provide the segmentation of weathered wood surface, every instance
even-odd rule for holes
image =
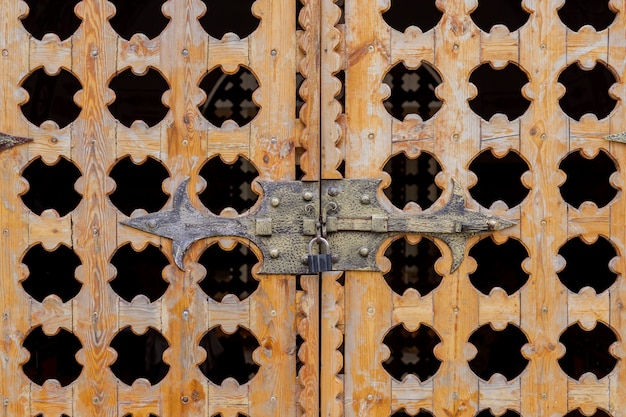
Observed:
[[[24,1],[5,2],[0,21],[0,131],[35,141],[0,152],[0,331],[0,394],[4,415],[139,416],[237,416],[388,416],[402,409],[413,415],[423,408],[437,415],[471,416],[489,407],[496,414],[511,408],[524,416],[557,416],[578,408],[588,415],[601,408],[615,417],[626,415],[624,283],[626,242],[623,162],[626,158],[625,145],[602,140],[604,136],[625,131],[626,7],[621,0],[610,0],[617,17],[609,29],[598,32],[587,26],[575,33],[563,25],[556,14],[562,0],[523,0],[523,7],[530,12],[529,22],[512,34],[501,25],[484,34],[469,18],[477,0],[437,0],[444,18],[425,34],[411,27],[402,33],[388,27],[381,15],[391,0],[345,0],[345,23],[340,23],[341,7],[334,0],[305,0],[300,15],[301,31],[296,31],[296,0],[257,0],[252,8],[261,21],[259,28],[244,40],[230,33],[218,40],[207,35],[196,20],[206,9],[200,0],[167,0],[162,12],[172,20],[155,40],[137,34],[127,41],[116,34],[107,21],[115,12],[113,5],[103,0],[83,0],[75,9],[83,25],[66,41],[47,34],[41,41],[29,36],[18,19],[28,11]],[[114,162],[129,154],[136,162],[151,156],[163,162],[170,174],[163,187],[170,195],[187,176],[198,191],[202,186],[197,174],[206,159],[218,155],[229,163],[241,156],[250,159],[264,179],[293,180],[298,162],[308,180],[338,177],[341,160],[348,178],[378,178],[387,159],[401,152],[413,158],[426,151],[444,167],[435,182],[446,189],[455,177],[466,191],[477,180],[468,165],[479,152],[490,147],[499,155],[516,150],[531,167],[522,179],[531,192],[519,206],[507,209],[500,204],[481,209],[519,222],[516,227],[495,233],[498,243],[510,238],[520,239],[530,256],[523,264],[531,278],[521,290],[509,296],[497,288],[488,295],[480,294],[467,279],[477,262],[467,256],[455,274],[447,274],[452,258],[444,244],[436,269],[445,279],[435,291],[423,297],[413,290],[395,295],[378,272],[350,272],[341,286],[340,272],[301,277],[300,291],[293,276],[262,276],[257,291],[243,302],[227,296],[219,303],[207,298],[197,285],[205,271],[196,261],[204,247],[217,239],[192,247],[185,272],[169,265],[164,272],[170,286],[162,298],[152,303],[141,297],[126,303],[107,284],[115,276],[109,260],[118,247],[130,241],[136,249],[153,242],[168,252],[170,243],[118,224],[125,218],[106,198],[115,185],[108,175]],[[220,66],[231,74],[242,65],[254,72],[261,86],[253,95],[261,113],[247,126],[212,126],[196,109],[204,97],[197,85],[205,73]],[[28,74],[42,66],[51,74],[62,68],[71,71],[82,83],[75,100],[83,110],[77,120],[63,129],[49,122],[34,127],[18,111],[26,96],[20,85]],[[106,108],[115,95],[106,85],[115,74],[130,67],[138,74],[150,67],[158,69],[170,85],[162,100],[170,108],[165,120],[152,127],[138,121],[128,128],[115,121]],[[241,386],[231,379],[218,386],[208,381],[196,366],[206,357],[198,342],[209,329],[221,325],[226,332],[245,326],[261,343],[253,358],[261,367],[255,379]],[[39,216],[26,210],[19,197],[29,186],[19,174],[34,157],[53,164],[61,156],[73,162],[83,173],[75,188],[84,196],[78,208],[61,218],[51,210]],[[75,299],[64,303],[53,295],[40,303],[30,298],[18,283],[29,274],[19,261],[27,249],[39,242],[50,251],[61,243],[73,248],[83,262],[75,274],[83,286]],[[468,81],[470,72],[485,62],[500,68],[508,62],[517,63],[530,78],[522,93],[533,102],[521,118],[511,121],[498,114],[486,122],[471,111],[467,102],[478,92]],[[20,370],[28,355],[22,344],[31,329],[41,324],[46,335],[63,328],[76,334],[83,346],[76,357],[84,369],[77,380],[64,388],[51,380],[38,387]],[[386,112],[381,101],[390,93],[381,80],[392,66],[402,61],[412,69],[427,61],[441,74],[444,83],[435,91],[445,104],[433,118],[396,120]],[[556,80],[565,67],[577,61],[589,69],[597,59],[608,64],[619,81],[610,92],[620,99],[615,110],[603,120],[585,116],[579,121],[570,120],[557,104],[565,89]],[[587,288],[574,295],[556,278],[562,264],[557,251],[568,239],[581,235],[589,242],[599,235],[610,239],[620,256],[611,266],[621,277],[601,295]],[[606,150],[620,167],[610,182],[620,190],[610,205],[571,207],[563,202],[558,187],[564,178],[557,165],[569,152],[580,149],[588,156]],[[151,327],[162,333],[170,345],[163,358],[171,369],[163,381],[153,387],[142,379],[127,387],[108,369],[117,354],[108,346],[118,330],[130,325],[138,334]],[[467,339],[483,323],[500,330],[510,323],[520,327],[530,342],[522,350],[530,362],[520,377],[508,382],[498,375],[484,382],[467,365],[475,351]],[[606,378],[568,378],[556,362],[565,351],[558,338],[574,322],[590,330],[600,320],[619,336],[610,353],[622,360]],[[443,363],[433,379],[396,381],[380,366],[390,353],[381,341],[395,325],[432,327],[442,340],[433,353]],[[306,78],[299,91],[305,105],[296,119],[296,70]],[[339,71],[345,70],[345,109],[341,109]],[[379,252],[378,263],[388,270],[388,262]],[[466,192],[468,208],[479,208]],[[296,375],[296,355],[304,363]],[[298,353],[296,332],[304,341]]]
[[[117,160],[129,154],[137,162],[151,156],[165,164],[171,177],[163,183],[170,196],[186,177],[199,190],[198,172],[208,158],[218,155],[229,163],[242,156],[252,161],[263,179],[294,180],[297,145],[310,150],[303,168],[310,179],[315,179],[319,170],[318,59],[304,55],[318,50],[318,4],[310,0],[300,45],[296,35],[296,0],[254,2],[253,11],[262,23],[244,40],[230,33],[219,39],[209,37],[197,20],[207,9],[199,0],[168,0],[161,9],[171,22],[154,40],[138,34],[127,40],[116,34],[107,20],[116,13],[113,4],[103,0],[84,0],[74,9],[83,24],[69,39],[61,41],[54,35],[47,35],[41,41],[29,36],[18,19],[29,10],[22,0],[5,5],[0,21],[0,68],[0,131],[35,139],[33,143],[3,151],[0,157],[1,274],[2,330],[0,394],[5,416],[45,415],[98,416],[189,416],[212,415],[297,416],[296,344],[297,303],[295,276],[270,276],[260,279],[259,289],[242,303],[226,296],[221,304],[209,299],[197,285],[205,271],[195,262],[204,247],[198,244],[190,254],[186,272],[169,265],[164,272],[170,286],[163,297],[151,304],[144,296],[126,303],[108,285],[115,273],[109,262],[116,248],[130,241],[137,250],[150,242],[168,248],[169,243],[117,223],[125,217],[114,208],[107,196],[115,187],[108,174]],[[206,72],[220,66],[227,72],[235,72],[240,65],[250,69],[260,82],[253,98],[261,109],[257,117],[246,126],[213,126],[199,114],[198,106],[204,97],[197,85]],[[52,75],[60,68],[71,71],[83,85],[75,100],[83,111],[71,125],[60,130],[53,122],[34,127],[23,118],[18,106],[27,98],[19,85],[30,72],[42,66]],[[20,173],[30,160],[39,156],[51,164],[61,155],[74,163],[83,174],[75,186],[83,198],[76,210],[62,218],[50,211],[38,216],[25,209],[18,196],[27,189]],[[62,327],[76,334],[83,346],[76,357],[84,369],[77,380],[64,388],[51,381],[40,387],[29,381],[20,368],[28,357],[21,344],[31,328],[41,324],[48,335]],[[18,262],[27,248],[39,242],[49,251],[61,243],[73,248],[83,263],[75,275],[83,285],[77,297],[65,304],[52,295],[41,303],[31,299],[18,284],[28,273]],[[261,367],[254,380],[242,386],[228,379],[220,387],[208,381],[198,367],[206,355],[199,345],[200,338],[211,328],[221,325],[230,332],[239,326],[250,330],[262,345],[253,357]],[[140,120],[127,128],[113,118],[106,107],[115,97],[108,84],[114,75],[130,67],[137,75],[155,67],[170,84],[162,102],[170,109],[164,120],[150,128]],[[109,369],[117,354],[108,346],[118,330],[129,325],[139,334],[151,327],[163,334],[169,345],[163,359],[170,367],[167,377],[153,387],[143,379],[127,387]],[[303,60],[302,71],[313,79],[302,96],[308,105],[301,122],[296,115],[296,76],[298,59]],[[314,348],[302,359],[309,365],[299,375],[309,392],[318,390],[317,352]],[[312,282],[300,296],[309,297],[311,346],[317,346],[316,286]],[[303,405],[316,413],[317,402],[303,397]],[[306,126],[302,139],[296,136],[298,122]]]
[[[515,149],[529,164],[531,170],[522,177],[531,192],[521,205],[507,210],[496,204],[491,211],[518,222],[518,226],[494,234],[499,243],[510,237],[521,240],[530,255],[524,264],[531,277],[521,290],[509,296],[499,289],[482,296],[467,279],[477,264],[468,257],[454,275],[447,274],[450,256],[446,248],[437,268],[445,276],[441,285],[424,299],[412,290],[394,295],[379,273],[346,273],[345,302],[345,416],[387,416],[401,408],[414,415],[422,408],[438,415],[472,416],[488,407],[498,414],[510,409],[524,416],[556,416],[578,408],[590,415],[596,408],[608,411],[613,416],[623,415],[624,368],[620,361],[614,371],[600,381],[585,375],[579,382],[567,377],[556,361],[566,352],[558,339],[568,326],[578,322],[590,330],[598,320],[609,325],[619,338],[624,336],[622,278],[601,295],[584,288],[579,294],[570,293],[555,275],[559,272],[558,249],[570,238],[584,234],[590,242],[598,235],[609,237],[621,255],[624,251],[624,201],[622,192],[606,207],[600,209],[588,204],[578,209],[564,204],[558,188],[564,178],[557,165],[570,152],[581,148],[589,157],[601,149],[608,151],[615,161],[623,161],[623,146],[601,140],[605,135],[624,131],[624,58],[625,50],[623,2],[610,1],[611,8],[621,11],[609,29],[598,32],[587,26],[575,33],[560,22],[557,12],[563,1],[522,1],[523,7],[530,12],[529,21],[519,30],[511,33],[503,26],[495,26],[490,33],[483,33],[468,16],[478,1],[436,1],[444,15],[435,28],[425,33],[411,27],[403,33],[388,27],[380,14],[390,6],[390,1],[345,1],[345,25],[337,25],[345,38],[343,57],[346,74],[345,97],[345,134],[334,153],[345,149],[346,177],[385,177],[380,170],[389,157],[403,152],[411,158],[426,150],[443,166],[436,183],[442,188],[448,187],[450,177],[457,177],[466,191],[477,179],[468,169],[470,162],[481,150],[491,148],[500,155]],[[569,119],[557,102],[565,91],[556,80],[567,65],[579,61],[588,68],[597,60],[608,63],[620,81],[610,91],[621,99],[612,114],[601,120],[586,116],[579,122]],[[533,103],[521,118],[511,121],[499,114],[487,122],[471,111],[467,102],[478,92],[468,81],[470,72],[485,62],[500,68],[509,62],[518,63],[531,79],[522,91]],[[412,69],[426,61],[437,69],[444,82],[435,90],[444,105],[434,117],[424,122],[419,118],[394,119],[383,109],[382,100],[390,93],[382,81],[386,72],[400,61]],[[475,328],[488,323],[500,330],[510,323],[520,327],[530,342],[522,350],[530,362],[520,377],[508,382],[498,375],[488,381],[480,380],[467,365],[476,351],[467,341]],[[442,340],[434,353],[442,363],[435,377],[425,382],[409,377],[402,381],[393,380],[380,366],[389,353],[381,341],[389,329],[398,323],[415,330],[421,323],[433,327]],[[623,187],[624,175],[622,167],[610,180],[616,187]],[[623,348],[619,342],[611,348],[612,355],[623,359]],[[612,267],[620,274],[624,272],[622,257]],[[478,210],[479,205],[468,197],[468,205]],[[322,73],[335,70],[331,63]],[[388,262],[379,254],[381,266]],[[321,94],[332,95],[332,87]]]

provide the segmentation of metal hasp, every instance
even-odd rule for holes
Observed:
[[[515,222],[495,216],[466,209],[461,186],[453,179],[452,189],[445,206],[437,210],[427,210],[418,214],[407,214],[392,206],[389,201],[385,201],[387,208],[378,200],[381,179],[343,179],[322,181],[322,217],[326,218],[326,230],[334,261],[333,270],[380,270],[376,263],[376,254],[381,244],[390,236],[402,234],[417,234],[442,239],[452,251],[451,273],[457,269],[464,258],[466,241],[469,237],[501,230],[513,226]]]
[[[0,152],[1,152],[16,146],[33,141],[33,139],[21,137],[14,136],[3,133],[0,132]]]
[[[404,213],[387,203],[388,209],[378,200],[380,179],[341,179],[336,180],[322,180],[321,184],[316,182],[287,181],[281,182],[259,181],[263,192],[261,201],[245,214],[234,218],[217,216],[204,209],[200,210],[193,205],[187,192],[188,180],[183,181],[175,193],[171,209],[121,221],[125,225],[172,240],[172,249],[175,262],[180,269],[184,268],[183,258],[188,248],[196,241],[211,237],[225,236],[246,238],[259,248],[263,256],[263,262],[259,272],[263,274],[305,274],[310,270],[307,266],[311,236],[321,233],[328,240],[332,257],[332,270],[350,270],[377,271],[376,254],[384,240],[398,234],[419,234],[440,239],[450,247],[453,257],[451,272],[455,271],[463,260],[467,237],[499,230],[515,225],[512,221],[466,209],[461,187],[455,180],[448,201],[442,209],[413,214]]]

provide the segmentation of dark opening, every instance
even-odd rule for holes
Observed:
[[[141,75],[134,74],[130,68],[120,72],[113,78],[109,84],[109,88],[115,92],[115,99],[107,108],[116,119],[125,126],[130,127],[134,121],[141,120],[151,127],[155,125],[165,117],[168,111],[167,107],[162,103],[162,96],[165,91],[169,89],[168,83],[156,69],[149,67],[145,74]]]
[[[259,18],[252,13],[251,8],[255,0],[240,0],[234,1],[212,0],[200,0],[206,5],[207,9],[204,15],[199,18],[200,24],[209,35],[220,40],[225,33],[231,32],[235,33],[241,38],[247,37],[257,28],[260,22]]]
[[[259,346],[258,341],[251,332],[244,328],[238,327],[236,331],[232,334],[225,333],[221,326],[212,329],[204,335],[200,342],[200,346],[206,350],[207,354],[207,358],[203,363],[199,365],[201,371],[210,381],[220,386],[225,379],[230,377],[236,379],[239,384],[243,384],[249,381],[255,376],[258,371],[259,367],[252,359],[252,354]]]
[[[156,330],[150,327],[143,335],[136,335],[129,326],[120,330],[118,334],[112,340],[110,345],[117,353],[117,359],[110,367],[115,376],[127,385],[131,385],[137,378],[145,378],[153,385],[159,382],[165,377],[169,370],[169,365],[165,364],[162,357],[163,353],[169,346],[168,341]]]
[[[66,386],[78,378],[83,368],[76,360],[75,355],[83,346],[75,335],[64,329],[60,329],[57,334],[50,336],[46,335],[42,330],[42,326],[38,326],[31,330],[23,343],[23,347],[28,350],[30,354],[30,358],[22,367],[24,372],[29,379],[38,385],[42,385],[46,380],[53,379],[57,379],[62,386]]]
[[[566,114],[573,119],[578,120],[584,115],[589,113],[595,115],[598,119],[602,119],[609,115],[615,107],[617,103],[617,99],[609,96],[609,88],[618,81],[612,71],[603,62],[597,62],[593,69],[585,69],[578,63],[571,64],[559,75],[558,82],[562,84],[566,89],[565,93],[559,101],[559,105]]]
[[[492,150],[485,150],[472,160],[468,168],[477,175],[478,182],[469,190],[473,199],[477,201],[481,206],[488,208],[496,201],[501,200],[510,208],[516,206],[521,203],[530,191],[524,186],[521,180],[522,174],[530,169],[528,164],[522,159],[518,153],[514,151],[510,151],[503,157],[496,157]]]
[[[596,409],[595,413],[589,416],[585,414],[582,413],[580,409],[576,409],[563,416],[566,417],[611,417],[611,415],[600,409]]]
[[[70,72],[64,69],[60,69],[59,73],[55,75],[49,75],[42,67],[34,71],[23,81],[21,85],[29,94],[29,100],[19,106],[25,118],[38,128],[45,121],[53,121],[62,129],[72,122],[79,116],[81,109],[74,101],[74,94],[83,88],[77,78]]]
[[[443,16],[443,12],[437,8],[435,0],[423,0],[419,1],[411,0],[391,0],[391,5],[389,9],[382,14],[383,18],[388,25],[397,30],[403,32],[410,26],[416,26],[425,32],[436,26]]]
[[[613,370],[617,363],[617,358],[612,355],[609,351],[609,347],[618,340],[615,334],[608,326],[601,322],[597,322],[595,327],[589,331],[583,330],[580,324],[576,323],[568,327],[559,338],[559,342],[565,346],[566,352],[564,356],[558,360],[560,368],[569,376],[577,380],[585,373],[590,372],[594,374],[599,379],[603,378]]]
[[[149,244],[142,250],[137,252],[132,248],[131,244],[126,244],[117,249],[111,260],[111,264],[116,268],[117,273],[114,279],[110,283],[112,288],[120,297],[129,302],[138,295],[145,295],[152,302],[161,297],[167,289],[169,284],[163,278],[163,270],[169,263],[168,259],[156,246]]]
[[[436,272],[434,266],[436,261],[441,257],[441,253],[438,247],[429,239],[423,238],[415,245],[409,243],[406,239],[399,239],[395,241],[389,246],[385,252],[385,256],[391,261],[391,270],[383,276],[392,290],[401,296],[408,288],[415,288],[421,296],[425,296],[438,287],[441,282],[443,277]]]
[[[168,199],[162,188],[162,183],[169,176],[168,172],[159,161],[149,157],[143,162],[139,164],[135,164],[131,158],[128,156],[117,161],[109,175],[116,183],[115,190],[108,196],[114,206],[124,214],[129,217],[133,211],[137,209],[143,209],[149,212],[159,211],[164,206]]]
[[[424,121],[429,119],[442,107],[442,102],[435,94],[435,88],[442,83],[442,79],[434,67],[423,61],[419,68],[412,70],[407,68],[403,63],[399,63],[392,67],[382,81],[391,88],[391,96],[384,101],[384,105],[387,111],[395,118],[402,121],[408,114],[418,114]]]
[[[609,5],[610,0],[566,0],[562,7],[558,11],[559,17],[568,28],[574,31],[578,31],[585,25],[592,25],[597,32],[605,29],[612,24],[616,16],[616,12],[612,10]]]
[[[24,204],[35,214],[40,215],[44,210],[53,209],[62,217],[75,209],[81,200],[81,195],[76,192],[74,185],[81,174],[73,163],[62,157],[53,165],[48,165],[44,163],[41,156],[30,162],[21,175],[29,182],[29,189],[21,198]]]
[[[502,374],[507,380],[511,380],[518,376],[524,370],[528,363],[528,359],[524,358],[521,353],[521,349],[528,341],[523,332],[516,326],[512,324],[508,324],[504,330],[495,330],[488,323],[477,329],[469,338],[469,342],[475,346],[478,352],[475,358],[469,361],[470,369],[477,375],[484,380],[488,380],[496,373]]]
[[[219,214],[224,208],[229,207],[234,208],[237,212],[241,213],[252,207],[258,198],[258,195],[252,191],[251,184],[254,179],[258,176],[258,172],[254,166],[245,158],[239,157],[235,163],[231,164],[225,163],[217,156],[210,159],[200,170],[200,176],[206,180],[208,186],[198,195],[201,201],[213,214]]]
[[[227,120],[232,120],[240,126],[246,125],[257,115],[259,108],[252,99],[252,94],[259,86],[258,81],[252,72],[241,66],[236,74],[225,74],[220,66],[210,71],[200,82],[199,86],[206,94],[206,99],[199,107],[201,114],[213,125],[219,127]]]
[[[476,417],[494,417],[497,415],[493,413],[491,409],[485,409],[477,414]],[[520,417],[520,414],[515,411],[509,409],[508,408],[504,414],[501,414],[497,416],[499,417]]]
[[[382,169],[391,176],[391,183],[388,187],[384,189],[384,193],[395,206],[402,209],[409,202],[416,202],[423,210],[428,208],[441,196],[441,191],[435,183],[435,177],[441,171],[441,167],[437,160],[430,154],[426,152],[422,152],[417,158],[411,159],[404,154],[399,154],[391,158]]]
[[[115,5],[116,13],[109,21],[114,30],[123,38],[127,40],[131,38],[134,34],[141,33],[151,39],[159,35],[165,28],[169,22],[169,18],[165,17],[161,11],[161,7],[165,2],[165,0],[145,0],[139,1],[117,0],[108,0]]]
[[[198,262],[205,267],[207,272],[205,277],[199,283],[200,287],[208,296],[220,303],[226,294],[234,294],[242,301],[255,291],[258,286],[258,281],[252,277],[252,267],[260,261],[249,248],[239,243],[238,242],[232,250],[223,250],[218,244],[214,244],[208,247],[202,254]]]
[[[22,24],[27,31],[36,38],[41,40],[45,34],[50,33],[57,34],[61,40],[68,38],[79,28],[81,21],[74,12],[74,8],[81,0],[24,0],[29,8],[28,15],[22,19]]]
[[[583,202],[588,201],[595,203],[599,207],[603,207],[613,200],[617,193],[615,187],[610,183],[609,179],[612,174],[618,170],[615,161],[610,157],[606,151],[600,150],[596,156],[592,158],[587,158],[581,151],[575,151],[567,155],[560,164],[559,168],[565,173],[567,177],[564,183],[559,187],[561,195],[566,202],[577,209]]]
[[[488,62],[481,65],[471,73],[469,81],[477,87],[477,95],[473,99],[469,100],[469,106],[473,111],[485,120],[489,120],[495,114],[505,114],[509,120],[513,120],[521,116],[530,107],[530,100],[523,96],[521,88],[529,82],[527,74],[514,63],[508,63],[505,67],[498,69],[492,67]]]
[[[527,250],[520,242],[514,239],[510,238],[502,244],[498,244],[490,238],[486,238],[481,240],[472,247],[469,252],[469,256],[473,257],[477,263],[477,268],[474,273],[469,275],[472,285],[482,293],[488,295],[493,288],[501,288],[509,295],[513,294],[521,288],[527,281],[530,276],[522,269],[522,263],[528,256]]]
[[[21,261],[29,268],[29,274],[26,280],[21,283],[25,291],[32,297],[41,303],[48,296],[54,294],[58,296],[65,303],[77,295],[83,285],[79,281],[75,279],[75,270],[81,263],[79,258],[72,249],[62,244],[52,251],[47,251],[40,243],[28,249]]]
[[[609,269],[610,260],[618,255],[610,241],[600,235],[597,240],[591,244],[585,243],[580,237],[571,239],[567,242],[559,249],[559,254],[565,259],[566,264],[563,270],[557,274],[562,283],[572,292],[577,293],[584,287],[592,287],[598,295],[613,285],[617,278],[617,274]]]
[[[401,381],[409,374],[416,375],[420,381],[425,381],[434,375],[441,365],[441,361],[434,356],[433,349],[442,341],[434,330],[425,324],[421,324],[419,328],[415,331],[409,331],[402,325],[397,325],[389,331],[382,342],[390,348],[390,357],[382,364],[384,369],[394,378]]]
[[[471,17],[475,24],[484,32],[490,32],[493,26],[500,24],[506,26],[510,32],[514,32],[524,25],[529,20],[529,14],[522,6],[522,0],[479,0],[477,8],[471,13]]]
[[[418,417],[433,417],[433,414],[426,410],[422,409],[420,409],[419,413],[415,415],[411,414],[408,414],[405,409],[402,410],[397,412],[391,415],[391,417],[411,417],[409,416]]]

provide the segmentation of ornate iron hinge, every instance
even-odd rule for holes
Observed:
[[[4,151],[11,148],[21,144],[22,144],[34,141],[30,138],[19,137],[2,133],[0,131],[0,152]]]
[[[453,258],[451,272],[455,271],[463,260],[467,238],[479,234],[488,233],[506,228],[516,224],[510,220],[466,209],[461,187],[455,181],[445,206],[437,210],[427,210],[418,214],[408,214],[395,209],[388,210],[378,199],[380,180],[372,179],[321,180],[321,189],[319,183],[298,181],[276,182],[258,181],[264,191],[260,203],[244,215],[232,218],[213,215],[205,209],[200,210],[193,205],[187,193],[188,180],[184,181],[175,192],[172,209],[136,217],[122,222],[131,227],[172,240],[173,257],[177,266],[182,269],[184,254],[193,243],[204,238],[224,236],[247,238],[260,249],[263,256],[263,262],[259,272],[266,274],[304,274],[308,272],[307,261],[309,242],[321,236],[326,237],[330,245],[333,261],[332,270],[350,270],[377,271],[376,252],[385,239],[391,236],[410,233],[433,237],[444,241],[451,249]]]

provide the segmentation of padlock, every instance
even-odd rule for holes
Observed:
[[[308,247],[308,268],[310,273],[316,273],[328,271],[332,271],[332,256],[330,252],[330,246],[328,241],[324,238],[320,236],[317,236],[310,241]],[[325,253],[321,253],[321,246],[320,249],[320,253],[316,255],[313,254],[313,245],[315,242],[322,243],[325,247]]]

